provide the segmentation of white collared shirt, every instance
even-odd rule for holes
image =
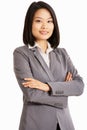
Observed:
[[[35,45],[33,47],[29,45],[30,50],[31,49],[35,47],[37,47],[39,52],[40,52],[41,55],[48,66],[48,68],[50,63],[49,54],[53,49],[50,45],[49,41],[48,43],[48,47],[46,51],[46,53],[44,53],[41,49],[41,48],[38,43],[35,42]]]

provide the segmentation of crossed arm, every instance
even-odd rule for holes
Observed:
[[[68,67],[70,71],[68,71],[67,76],[66,74],[64,82],[55,81],[55,82],[50,81],[50,82],[45,83],[40,81],[33,78],[30,67],[29,66],[28,55],[26,51],[24,49],[26,48],[19,48],[14,51],[14,71],[19,85],[23,93],[23,95],[25,99],[25,101],[30,102],[44,104],[49,105],[55,107],[61,108],[65,108],[67,106],[68,100],[67,101],[68,96],[72,96],[81,95],[83,91],[84,85],[81,77],[78,75],[76,70],[71,62],[67,58],[68,62]],[[50,92],[52,93],[47,93]],[[29,78],[30,77],[32,78]],[[41,90],[43,91],[40,91]]]
[[[51,89],[49,85],[45,83],[41,82],[38,80],[31,78],[25,78],[24,80],[26,81],[21,84],[25,87],[26,87],[38,89],[46,92],[49,92]],[[71,81],[72,79],[72,74],[69,72],[68,72],[65,78],[66,83],[67,81]]]

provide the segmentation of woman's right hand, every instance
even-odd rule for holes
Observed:
[[[65,79],[66,83],[68,81],[72,81],[73,77],[72,78],[72,73],[70,72],[68,72]]]

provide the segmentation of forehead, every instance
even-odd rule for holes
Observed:
[[[34,18],[38,17],[45,18],[52,18],[51,14],[50,14],[49,10],[45,9],[46,8],[42,8],[40,9],[39,9],[35,12],[34,17]]]

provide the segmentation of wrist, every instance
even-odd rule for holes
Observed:
[[[44,87],[45,87],[45,91],[48,92],[50,91],[50,88],[48,84],[45,84]]]

